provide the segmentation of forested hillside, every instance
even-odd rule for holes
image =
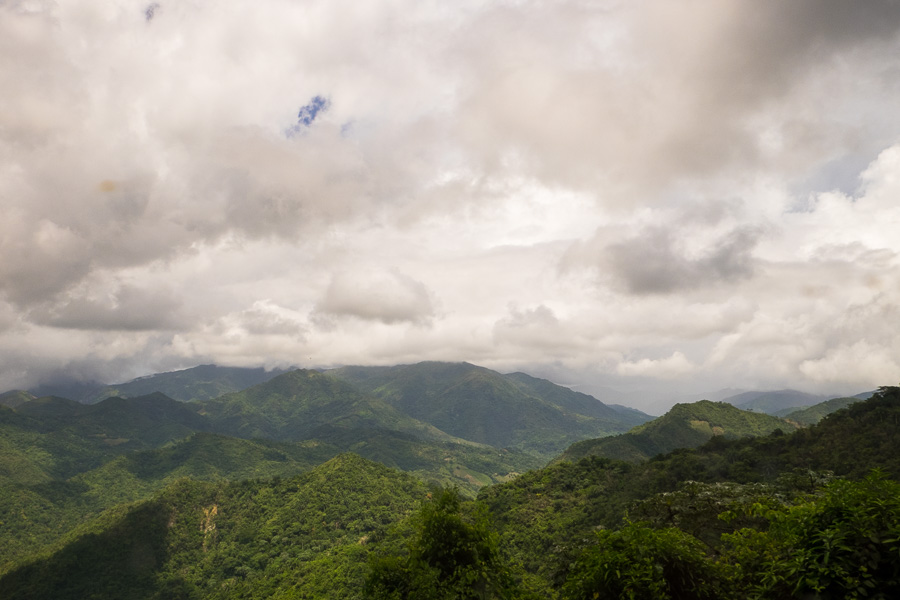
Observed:
[[[802,426],[808,426],[819,422],[827,415],[861,400],[857,397],[842,397],[831,399],[821,403],[803,409],[788,411],[782,416],[787,420],[795,422]]]
[[[431,425],[454,436],[498,447],[517,448],[549,459],[575,441],[622,432],[651,418],[637,411],[623,412],[607,406],[593,397],[520,373],[502,375],[494,371],[466,363],[449,363],[427,362],[393,367],[347,367],[327,372],[330,376],[350,382],[361,390],[376,396],[405,414]]]
[[[569,447],[556,461],[574,461],[587,456],[597,456],[632,462],[638,462],[678,448],[698,447],[717,435],[729,439],[765,435],[778,430],[793,430],[796,425],[782,419],[765,414],[745,411],[723,402],[702,401],[687,404],[677,404],[663,416],[636,427],[624,434],[578,442]]]
[[[283,370],[267,370],[260,368],[221,367],[216,365],[200,365],[192,368],[143,377],[127,382],[107,386],[82,398],[83,402],[92,404],[110,397],[118,397],[129,398],[159,392],[171,398],[184,402],[208,400],[227,393],[236,392],[269,380],[283,373]]]
[[[592,456],[524,473],[508,482],[483,487],[476,501],[465,501],[451,491],[428,488],[415,478],[351,455],[342,455],[302,475],[271,478],[279,463],[295,459],[282,446],[235,440],[218,447],[216,436],[195,436],[191,443],[218,454],[228,444],[238,444],[267,470],[259,479],[230,482],[172,481],[150,501],[115,507],[97,519],[80,524],[56,544],[0,577],[2,598],[356,598],[742,598],[894,598],[900,589],[900,409],[900,388],[884,388],[871,399],[848,406],[807,429],[752,438],[713,437],[699,448],[677,450],[636,464]],[[152,452],[134,460],[120,458],[110,472],[177,473],[166,465],[203,452],[175,447],[171,454]]]
[[[428,492],[424,485],[415,478],[349,454],[341,455],[303,475],[290,478],[214,484],[183,479],[172,484],[150,501],[117,509],[82,527],[54,552],[15,569],[0,578],[0,597],[7,599],[160,598],[296,598],[309,597],[360,598],[366,571],[367,546],[409,515]]]

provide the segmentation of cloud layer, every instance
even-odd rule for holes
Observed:
[[[294,2],[290,0],[146,3],[118,0],[84,2],[0,1],[0,310],[0,388],[27,387],[58,374],[115,380],[205,362],[247,365],[385,364],[429,359],[466,360],[501,369],[527,370],[596,390],[602,385],[672,390],[786,386],[839,394],[897,382],[900,371],[900,335],[893,326],[900,301],[900,110],[900,4],[886,0],[852,5],[836,0],[762,4],[748,0],[625,3],[612,1],[514,2]]]

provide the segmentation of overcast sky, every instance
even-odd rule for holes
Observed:
[[[900,4],[892,1],[778,0],[547,1],[309,0],[0,0],[0,389],[25,388],[62,375],[111,382],[200,364],[319,367],[463,360],[502,371],[522,370],[602,396],[602,386],[649,393],[632,404],[647,410],[665,403],[649,391],[671,396],[725,387],[853,394],[900,381]]]

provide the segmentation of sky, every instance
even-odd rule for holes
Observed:
[[[721,389],[794,389],[823,394],[856,393],[900,382],[900,3],[826,0],[556,0],[552,1],[310,0],[0,0],[0,389],[26,388],[61,379],[115,381],[202,364],[321,368],[350,364],[387,365],[431,360],[466,361],[504,372],[523,371],[608,399],[627,391],[638,409],[657,410],[679,396]]]

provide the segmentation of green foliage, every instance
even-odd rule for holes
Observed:
[[[744,530],[726,537],[728,548],[722,561],[732,569],[733,594],[736,598],[741,591],[751,590],[751,597],[761,598],[818,596],[828,598],[896,598],[900,592],[900,485],[876,472],[860,482],[840,480],[829,483],[820,494],[788,507],[755,506],[754,510],[770,522],[766,531]]]
[[[22,598],[93,598],[102,599],[167,597],[204,598],[360,598],[371,541],[382,538],[391,524],[407,519],[427,490],[413,478],[353,455],[341,455],[305,474],[288,479],[211,484],[182,480],[171,485],[151,500],[108,514],[79,530],[53,552],[24,564],[0,577],[0,597],[10,600]]]
[[[318,437],[290,444],[201,433],[155,448],[151,445],[175,429],[185,406],[167,399],[137,407],[137,415],[121,414],[122,400],[89,408],[56,399],[28,403],[24,413],[0,406],[0,553],[8,567],[0,576],[0,598],[361,598],[367,579],[370,597],[663,598],[892,598],[900,595],[900,488],[900,388],[883,388],[872,398],[836,412],[806,430],[745,439],[717,435],[697,449],[681,449],[634,464],[593,456],[515,475],[528,467],[520,453],[477,445],[421,439],[412,433],[346,426],[339,418],[313,430]],[[510,481],[481,488],[476,503],[444,490],[423,503],[427,490],[421,481],[348,453],[311,468],[347,448],[436,481],[469,481],[472,487],[490,481]],[[272,418],[290,420],[302,396],[274,398]],[[124,430],[145,448],[134,453],[108,441]],[[297,410],[328,417],[326,394]],[[685,431],[695,432],[721,425],[692,416]],[[884,475],[865,478],[871,466],[883,468]],[[333,385],[301,372],[316,387]],[[140,429],[150,422],[165,424],[154,431]],[[348,388],[337,382],[337,403]],[[289,378],[282,392],[297,388]]]
[[[822,420],[826,416],[836,411],[855,403],[860,402],[860,398],[854,397],[842,397],[828,400],[804,409],[790,411],[783,416],[787,420],[795,422],[803,426],[807,426],[815,424]]]
[[[403,413],[457,437],[501,448],[515,448],[548,459],[573,442],[589,437],[596,437],[621,432],[642,420],[639,413],[621,413],[588,396],[521,373],[502,375],[494,371],[466,363],[423,362],[417,364],[392,367],[347,367],[330,371],[329,376],[352,383],[358,388],[383,400]]]
[[[382,401],[362,393],[348,383],[312,370],[294,370],[250,388],[201,403],[201,412],[209,418],[218,432],[245,438],[262,438],[281,441],[297,441],[316,437],[316,432],[323,427],[336,427],[356,429],[374,428],[410,433],[429,440],[454,441],[451,436],[404,414]]]
[[[496,536],[490,531],[485,515],[467,519],[462,515],[460,497],[455,489],[438,489],[432,499],[424,502],[414,520],[415,537],[409,542],[406,554],[377,556],[372,559],[365,587],[366,597],[376,599],[483,599],[508,597],[511,591],[511,579],[500,557]]]
[[[153,375],[136,379],[126,383],[108,386],[84,399],[87,404],[96,403],[110,397],[117,397],[131,398],[159,392],[179,401],[186,402],[194,402],[208,400],[229,393],[239,391],[264,382],[282,373],[280,370],[267,371],[261,368],[222,367],[214,365],[201,365],[189,369]]]
[[[562,597],[569,600],[610,599],[647,600],[698,600],[717,597],[716,590],[718,583],[715,570],[698,540],[676,528],[654,529],[642,523],[629,523],[618,531],[603,530],[598,532],[594,544],[584,550],[577,559],[562,590]]]
[[[783,420],[769,415],[741,410],[727,403],[703,401],[687,404],[677,404],[664,416],[636,427],[626,433],[616,436],[582,441],[574,444],[553,462],[576,461],[586,456],[594,455],[632,462],[637,462],[681,448],[699,447],[715,436],[720,436],[729,439],[767,435],[777,430],[793,430],[794,426]]]

